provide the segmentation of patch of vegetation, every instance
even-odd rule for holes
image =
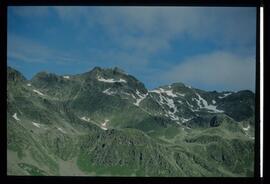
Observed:
[[[27,172],[30,174],[28,175],[37,176],[43,176],[48,175],[46,172],[33,165],[32,165],[25,163],[19,163],[18,166],[23,169]]]

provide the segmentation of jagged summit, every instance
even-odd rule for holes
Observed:
[[[122,69],[118,67],[107,68],[103,68],[101,67],[97,66],[87,72],[85,73],[102,73],[113,72],[115,74],[123,74],[127,75],[127,73]]]
[[[42,71],[40,72],[39,72],[35,75],[33,76],[32,80],[55,80],[59,77],[58,75],[54,73],[50,73],[46,71]]]
[[[132,90],[136,91],[136,89],[142,92],[143,93],[147,93],[147,90],[143,83],[141,82],[133,76],[128,74],[123,70],[117,67],[109,68],[94,67],[91,71],[84,73],[80,75],[77,75],[78,79],[82,77],[88,84],[100,86],[101,85],[106,87],[107,86],[113,86],[116,88],[122,88],[126,91]],[[104,89],[105,90],[108,88]]]
[[[8,66],[7,69],[7,79],[8,81],[19,82],[25,81],[26,79],[19,71],[13,68]]]

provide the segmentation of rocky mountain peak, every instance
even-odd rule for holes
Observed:
[[[7,80],[9,81],[18,82],[25,81],[26,79],[20,72],[10,67],[7,67]]]
[[[210,92],[188,87],[181,83],[167,85],[148,91],[140,81],[131,75],[125,74],[117,68],[105,69],[97,67],[89,72],[83,74],[58,76],[54,74],[43,72],[38,73],[31,81],[14,83],[8,81],[16,81],[25,80],[21,73],[8,67],[7,126],[7,142],[8,154],[13,153],[8,159],[8,168],[9,174],[42,175],[64,175],[79,174],[90,175],[101,169],[105,171],[96,175],[107,175],[130,176],[135,174],[139,176],[171,176],[175,177],[214,176],[251,176],[253,171],[254,133],[254,95],[251,91],[229,92]],[[171,155],[169,161],[167,155]],[[66,164],[69,168],[63,168]]]

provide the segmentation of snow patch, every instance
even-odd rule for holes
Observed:
[[[184,84],[185,86],[191,89],[192,87],[189,85]]]
[[[26,85],[30,87],[32,85],[29,83]]]
[[[200,108],[204,108],[204,107],[208,106],[208,104],[206,100],[201,97],[198,93],[195,94],[198,96],[199,100],[195,98],[195,100],[196,100],[198,105]],[[202,106],[201,104],[202,102]]]
[[[112,83],[119,82],[126,83],[126,80],[120,78],[119,80],[111,79],[105,79],[102,77],[98,76],[97,79],[99,81],[108,83]]]
[[[41,124],[33,122],[32,123],[33,125],[39,128],[41,128]]]
[[[90,122],[90,118],[88,118],[84,116],[79,119],[89,122]]]
[[[211,101],[213,102],[211,103],[216,104],[216,101],[214,100]]]
[[[244,132],[245,131],[248,131],[250,129],[250,125],[246,126],[248,127],[243,127]]]
[[[161,94],[164,93],[168,96],[175,97],[177,97],[177,95],[172,92],[174,91],[170,90],[165,90],[162,88],[158,88],[160,89],[157,89],[149,91],[150,92]]]
[[[44,94],[39,91],[34,89],[33,91],[38,94],[42,96],[46,96]]]
[[[160,94],[159,96],[160,100],[159,105],[160,103],[162,104],[166,104],[170,109],[170,110],[165,112],[168,113],[164,115],[171,118],[170,119],[174,121],[178,121],[179,119],[179,117],[178,117],[174,114],[178,111],[176,106],[175,105],[173,100],[169,98],[165,97]],[[173,112],[171,112],[171,109],[173,109]]]
[[[167,105],[170,109],[169,111],[167,110],[165,115],[166,117],[170,117],[170,119],[174,121],[178,121],[179,119],[175,114],[177,111],[177,109],[175,105],[173,100],[169,98],[162,95],[163,92],[164,94],[164,91],[161,87],[160,90],[154,90],[150,92],[154,92],[159,93],[159,100],[157,100],[158,104],[162,106],[163,108],[163,105]],[[171,112],[171,109],[173,109],[173,112]]]
[[[136,88],[136,93],[139,97],[140,98],[135,98],[136,100],[135,104],[134,102],[133,104],[137,106],[139,106],[140,102],[146,98],[148,94],[149,93],[145,94],[141,94]],[[134,94],[133,97],[135,97]]]
[[[12,116],[15,120],[19,121],[21,120],[17,117],[17,113],[13,113],[15,114]]]
[[[186,102],[190,108],[191,107],[193,109],[195,107],[186,100]]]
[[[178,121],[179,119],[179,117],[178,117],[173,113],[169,111],[168,111],[170,119],[174,121]]]
[[[150,90],[149,92],[161,94],[161,91],[159,90]]]
[[[70,76],[63,76],[63,78],[68,79],[70,79]]]
[[[218,98],[222,99],[232,94],[233,93],[227,93],[223,94],[223,96],[219,96]]]
[[[58,127],[57,129],[61,132],[66,134],[68,132],[65,132],[62,128]]]
[[[166,101],[168,106],[174,110],[173,112],[174,114],[177,110],[176,106],[175,105],[173,100],[168,98],[165,98]]]
[[[101,92],[108,95],[113,95],[117,93],[113,91],[109,91],[112,89],[110,88],[107,89]]]
[[[106,120],[102,123],[101,124],[101,129],[106,130],[108,130],[107,125],[107,123],[110,121],[108,119],[104,119]]]
[[[187,105],[189,106],[191,111],[194,112],[198,111],[198,109],[195,109],[193,105],[191,104],[186,100]],[[193,101],[195,100],[193,99],[192,99]]]
[[[185,94],[179,93],[175,93],[180,96],[185,97]]]
[[[173,90],[166,90],[165,93],[169,96],[173,97],[177,97],[177,95],[176,95],[171,91]]]
[[[124,94],[130,96],[130,94],[126,92],[122,92],[122,94]]]
[[[178,100],[178,103],[182,104],[184,103],[180,100]]]
[[[126,83],[126,80],[119,78],[121,79],[117,82],[121,82]]]
[[[192,119],[193,118],[189,118],[187,119],[182,117],[181,120],[183,123],[184,123]]]

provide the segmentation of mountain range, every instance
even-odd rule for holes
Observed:
[[[130,176],[195,177],[237,177],[254,176],[254,132],[255,94],[250,90],[234,91],[204,91],[179,82],[158,87],[149,91],[142,82],[118,68],[104,68],[96,67],[85,73],[74,75],[58,75],[46,72],[39,72],[31,80],[27,80],[20,72],[7,66],[7,175],[42,175],[65,176]]]

